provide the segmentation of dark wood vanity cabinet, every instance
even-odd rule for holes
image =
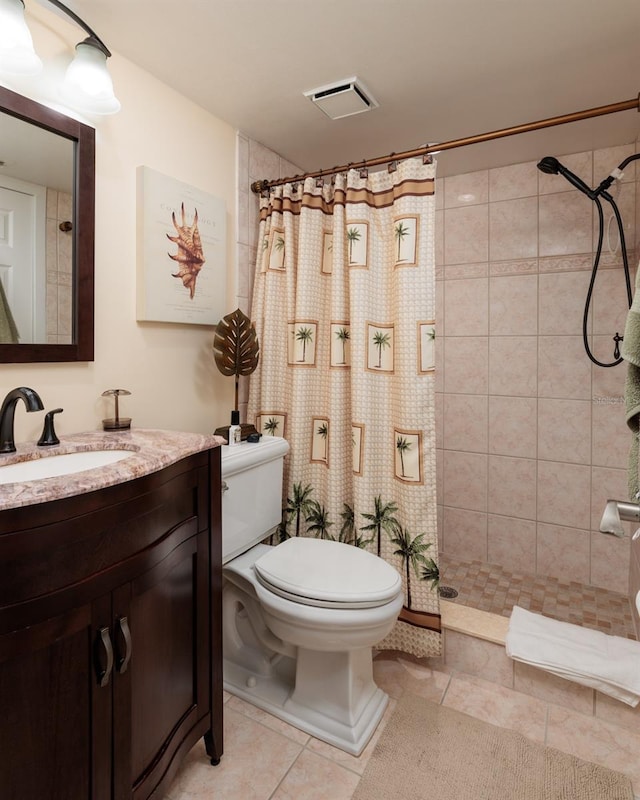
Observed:
[[[184,755],[203,736],[213,763],[222,755],[220,450],[215,448],[188,457],[153,474],[97,491],[64,499],[0,512],[0,799],[5,800],[113,800],[162,798]]]

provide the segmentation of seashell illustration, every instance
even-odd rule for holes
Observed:
[[[177,237],[166,234],[168,239],[178,245],[178,252],[174,255],[168,253],[169,257],[180,265],[178,273],[171,273],[173,277],[181,278],[185,288],[189,288],[191,300],[194,297],[197,277],[205,261],[198,226],[198,213],[196,208],[193,223],[190,227],[186,222],[184,204],[182,202],[181,207],[182,224],[178,225],[174,211],[172,214],[172,221],[177,233]]]

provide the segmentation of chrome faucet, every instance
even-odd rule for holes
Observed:
[[[34,390],[27,387],[19,387],[10,391],[5,397],[0,410],[0,453],[11,453],[16,451],[14,439],[14,420],[15,410],[18,400],[22,399],[28,412],[38,411],[45,409],[38,394]]]

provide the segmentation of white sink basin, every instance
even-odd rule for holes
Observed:
[[[46,455],[40,458],[9,464],[0,465],[0,484],[31,481],[67,475],[115,463],[134,454],[132,450],[97,450],[95,451],[85,451],[66,454]]]

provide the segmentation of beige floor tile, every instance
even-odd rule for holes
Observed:
[[[219,767],[211,767],[201,742],[188,754],[165,800],[349,800],[388,720],[402,691],[407,690],[498,726],[516,730],[534,740],[544,741],[553,747],[628,774],[634,783],[636,800],[640,800],[640,733],[633,724],[636,712],[629,708],[624,718],[607,708],[607,698],[600,698],[600,714],[611,714],[607,719],[592,717],[527,695],[471,675],[447,674],[398,654],[387,653],[376,658],[374,669],[378,684],[392,696],[382,721],[369,744],[358,758],[307,735],[233,696],[225,697],[225,753]]]
[[[232,708],[235,710],[298,743],[302,745],[306,744],[310,740],[310,735],[277,718],[257,707],[235,696],[231,696],[227,704],[227,708]]]
[[[588,717],[558,706],[550,706],[547,730],[547,744],[560,750],[571,753],[581,758],[627,774],[633,782],[634,792],[640,795],[640,733],[634,733],[593,717]]]
[[[302,749],[300,745],[226,706],[225,711],[225,752],[218,767],[210,766],[201,741],[189,754],[168,793],[167,800],[267,800],[289,769]]]
[[[514,666],[514,688],[518,691],[537,698],[543,701],[564,706],[580,713],[588,715],[593,714],[594,702],[594,692],[590,688],[562,678],[530,665],[515,661]]]
[[[273,795],[271,800],[349,800],[354,792],[359,780],[359,776],[336,763],[306,749],[297,759]]]
[[[353,771],[359,775],[362,775],[382,732],[386,726],[395,707],[396,703],[395,699],[390,699],[388,705],[378,726],[370,740],[358,758],[344,751],[325,742],[312,738],[308,744],[307,749],[325,757]]]
[[[640,705],[632,707],[600,692],[596,692],[596,709],[595,716],[604,721],[633,731],[634,733],[640,731]]]
[[[544,741],[547,704],[541,701],[510,689],[472,676],[454,676],[450,683],[442,704],[494,725],[518,731],[533,740]]]
[[[373,673],[376,684],[391,697],[397,699],[406,690],[437,703],[441,701],[450,679],[449,675],[398,656],[394,658],[376,658],[373,663]]]

